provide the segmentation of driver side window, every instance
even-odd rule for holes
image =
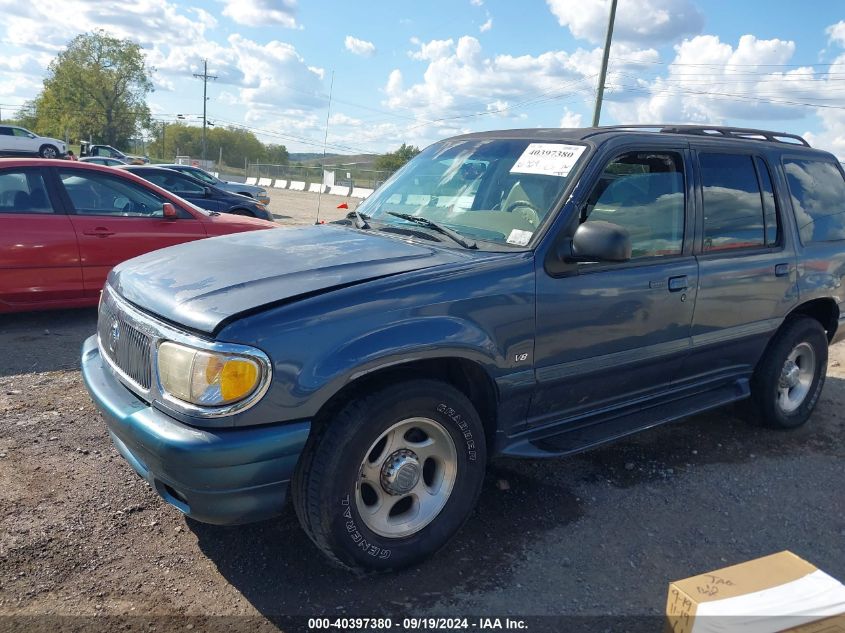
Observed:
[[[163,204],[165,200],[130,182],[104,174],[75,170],[59,171],[60,179],[74,208],[75,213],[81,215],[98,215],[128,217],[163,217]]]
[[[177,172],[173,191],[179,195],[202,196],[205,192],[205,187],[192,179],[182,175]]]
[[[685,192],[683,160],[680,154],[675,152],[629,152],[614,159],[608,164],[590,195],[582,212],[581,221],[603,221],[613,223],[627,230],[630,235],[632,248],[632,259],[650,257],[680,255],[683,247],[685,208]]]

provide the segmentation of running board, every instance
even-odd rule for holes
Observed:
[[[521,434],[525,438],[513,437],[500,454],[506,456],[537,458],[557,457],[577,453],[653,427],[678,420],[746,398],[751,394],[748,379],[740,379],[733,383],[692,396],[663,402],[634,410],[627,409],[612,416],[607,415],[563,423],[542,429],[534,429]]]

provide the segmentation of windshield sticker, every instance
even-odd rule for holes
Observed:
[[[526,231],[517,229],[513,229],[507,239],[507,243],[522,246],[524,246],[528,244],[533,234],[531,231]]]
[[[530,143],[510,170],[511,173],[539,174],[566,177],[586,148],[579,145],[570,145],[551,143]]]

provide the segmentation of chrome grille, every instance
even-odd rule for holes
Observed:
[[[108,298],[104,297],[101,302],[98,318],[98,333],[101,351],[116,368],[139,387],[145,391],[150,390],[151,380],[151,366],[150,359],[151,341],[150,337],[129,323],[119,310],[115,310]]]

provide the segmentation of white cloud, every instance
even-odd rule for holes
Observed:
[[[334,113],[329,118],[329,122],[330,126],[360,126],[363,122],[359,119],[347,115],[343,113]]]
[[[186,13],[166,0],[147,0],[142,3],[128,3],[121,0],[41,0],[35,3],[22,3],[15,0],[0,0],[0,12],[4,17],[5,34],[4,43],[30,50],[40,50],[54,53],[60,50],[77,34],[100,28],[117,37],[130,38],[146,47],[159,43],[175,41],[191,42],[203,38],[206,30],[217,25],[214,17],[202,9],[189,9]]]
[[[845,155],[845,111],[836,107],[815,107],[806,104],[837,105],[841,103],[841,89],[835,75],[830,78],[827,65],[820,68],[789,66],[797,47],[794,42],[777,39],[764,40],[749,34],[740,37],[735,47],[714,35],[697,36],[676,46],[674,59],[660,75],[651,77],[645,65],[635,74],[617,72],[608,82],[605,96],[608,112],[618,121],[626,123],[702,123],[765,126],[765,121],[778,121],[781,131],[801,131],[783,122],[791,119],[796,121],[814,115],[821,120],[821,133],[806,135],[813,145],[832,151],[842,159]],[[841,54],[833,63],[845,65],[845,54]]]
[[[225,0],[226,4],[222,12],[225,16],[232,18],[237,23],[249,26],[256,26],[277,25],[288,28],[298,28],[296,20],[297,0]]]
[[[431,137],[454,133],[479,120],[476,113],[503,118],[520,118],[528,107],[592,98],[602,50],[550,51],[536,55],[485,55],[480,42],[475,37],[466,35],[456,40],[412,41],[418,48],[409,55],[415,59],[428,62],[420,80],[408,86],[405,75],[398,68],[391,73],[385,86],[386,104],[389,108],[408,110],[424,121],[441,121],[426,128]],[[630,60],[654,62],[660,58],[654,49],[640,50],[621,44],[614,48],[615,54]],[[631,69],[627,61],[618,65],[619,70]]]
[[[829,38],[829,42],[845,47],[845,20],[842,20],[837,23],[827,27],[826,32]]]
[[[567,107],[565,109],[559,125],[562,128],[578,128],[582,127],[582,115],[579,113],[574,113]]]
[[[488,19],[479,27],[479,31],[483,33],[491,30],[493,26],[493,19],[488,14]]]
[[[752,35],[743,35],[735,48],[712,34],[688,39],[675,47],[676,55],[666,74],[651,81],[630,76],[616,83],[608,82],[608,98],[612,100],[619,95],[634,95],[636,119],[642,122],[720,122],[731,119],[751,119],[755,120],[800,118],[806,115],[806,108],[789,104],[813,97],[821,87],[812,68],[797,68],[783,72],[774,69],[790,60],[795,50],[795,42],[776,39],[761,40]],[[627,114],[624,119],[631,121],[630,106],[624,107]]]
[[[409,56],[413,59],[421,61],[433,61],[451,55],[454,47],[454,40],[450,38],[446,40],[434,40],[424,43],[417,38],[412,38],[411,42],[419,47],[418,51],[409,52]]]
[[[228,40],[234,57],[234,65],[243,75],[240,97],[247,108],[247,120],[254,119],[260,111],[272,110],[283,103],[288,107],[322,107],[324,100],[320,95],[322,91],[322,75],[308,66],[292,45],[275,40],[263,45],[236,34],[230,36]]]
[[[354,54],[366,57],[370,57],[375,54],[376,48],[372,42],[356,38],[348,34],[345,39],[345,48]]]
[[[813,146],[826,149],[836,154],[840,161],[845,161],[845,110],[836,108],[825,108],[819,110],[818,115],[822,123],[819,134],[805,133],[805,137]],[[845,48],[845,20],[829,26],[826,30],[831,44]],[[845,66],[845,52],[834,59],[833,64],[828,70],[835,72]],[[831,96],[835,96],[834,104],[841,104],[841,87],[838,91],[833,88],[830,92]],[[828,79],[825,83],[829,86],[834,86],[838,75],[834,75],[834,79]]]
[[[13,0],[0,0],[0,9],[4,14],[3,42],[27,52],[0,57],[0,72],[26,73],[41,80],[48,61],[80,32],[102,29],[114,36],[131,39],[143,45],[149,65],[156,70],[154,77],[156,88],[168,91],[193,81],[191,74],[202,69],[202,59],[208,59],[210,73],[218,76],[217,84],[237,86],[240,105],[246,106],[248,117],[253,110],[272,107],[323,107],[322,69],[309,66],[292,45],[274,40],[262,45],[235,33],[221,43],[210,40],[207,33],[217,25],[216,19],[203,9],[183,9],[165,0],[147,0],[141,4],[119,0],[43,0],[25,5]],[[239,2],[237,6],[243,18],[262,2]],[[278,11],[293,11],[297,3],[283,0],[272,5]]]
[[[470,0],[470,4],[477,7],[483,6],[484,2],[484,0]]]
[[[650,45],[662,42],[670,42],[683,36],[699,33],[703,27],[704,17],[691,0],[625,0],[618,4],[614,30],[614,40],[620,42],[632,42]],[[610,6],[609,0],[545,0],[561,25],[567,27],[574,37],[596,43],[604,42]]]

